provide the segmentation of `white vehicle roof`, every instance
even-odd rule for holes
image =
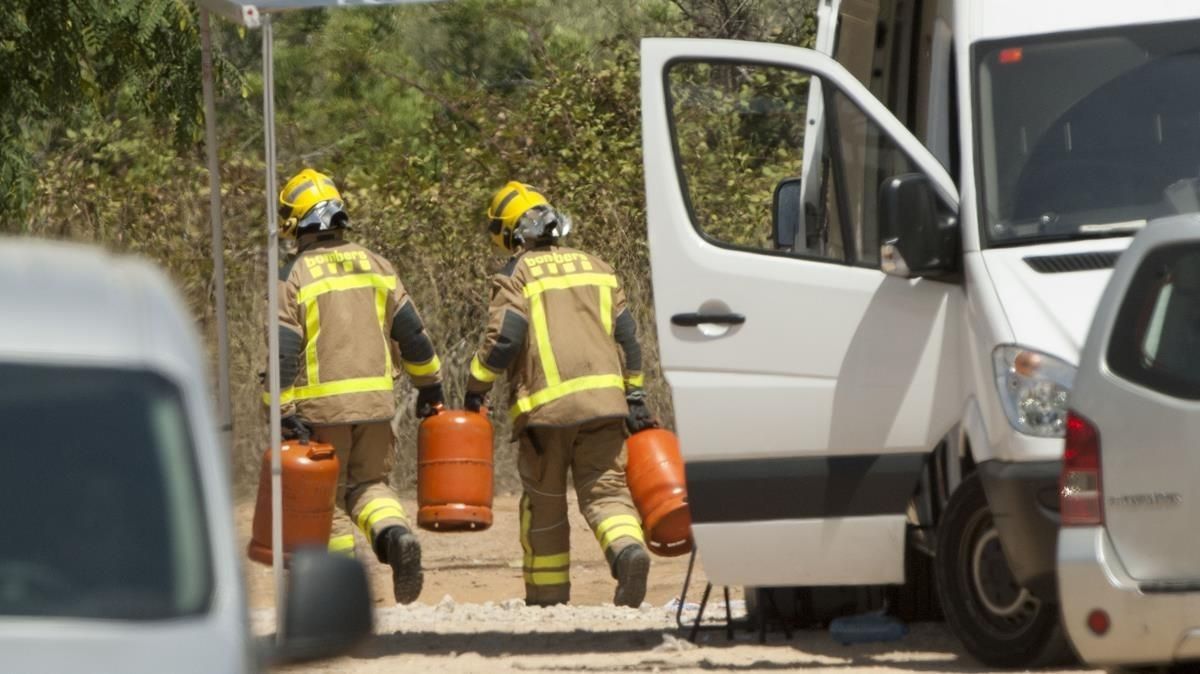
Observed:
[[[204,382],[206,374],[196,355],[201,353],[183,305],[170,280],[148,262],[84,245],[23,238],[0,238],[0,315],[5,323],[0,333],[0,362],[48,362],[158,370],[182,382]]]
[[[958,0],[956,7],[963,21],[958,24],[968,44],[992,39],[1086,30],[1122,25],[1158,23],[1193,19],[1200,19],[1200,3],[1195,0]]]

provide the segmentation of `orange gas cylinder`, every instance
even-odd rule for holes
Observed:
[[[651,551],[661,556],[671,557],[688,553],[692,548],[690,512],[688,508],[684,468],[677,438],[671,431],[659,428],[650,428],[634,434],[627,440],[628,461],[627,468],[627,481],[647,536],[647,544]]]
[[[493,429],[485,413],[454,410],[440,410],[436,415],[426,418],[418,429],[418,523],[422,528],[435,531],[484,530],[492,525],[493,473]]]
[[[305,444],[295,440],[285,440],[281,447],[283,529],[283,545],[286,563],[292,551],[308,547],[327,548],[330,536],[339,469],[335,448],[331,445],[313,441]],[[250,559],[266,564],[272,564],[271,452],[268,448],[263,457],[249,552]]]

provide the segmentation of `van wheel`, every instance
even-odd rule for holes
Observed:
[[[1029,668],[1069,662],[1071,650],[1061,625],[1057,605],[1040,600],[1018,585],[1009,569],[978,474],[971,474],[952,495],[939,525],[935,571],[941,606],[950,627],[970,654],[987,666],[1007,668]]]

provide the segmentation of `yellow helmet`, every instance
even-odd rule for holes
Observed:
[[[516,181],[510,181],[493,195],[488,210],[489,232],[496,247],[508,253],[515,253],[523,244],[549,236],[556,238],[564,236],[570,231],[570,220],[551,207],[547,199],[533,187]]]
[[[283,236],[294,237],[307,233],[331,230],[348,226],[349,219],[344,202],[332,178],[307,167],[289,180],[279,195],[279,214],[282,221],[280,232]]]

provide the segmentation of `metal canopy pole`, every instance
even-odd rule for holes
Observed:
[[[275,198],[278,193],[275,133],[273,32],[270,13],[309,8],[354,5],[377,5],[434,2],[439,0],[258,0],[258,6],[249,0],[196,0],[201,10],[203,88],[205,97],[206,125],[213,225],[214,274],[217,278],[218,345],[220,362],[218,401],[222,407],[227,437],[231,430],[229,407],[228,352],[221,215],[211,58],[211,44],[208,10],[249,28],[262,27],[263,84],[264,90],[263,102],[268,236],[267,244],[268,322],[268,387],[270,402],[270,425],[271,481],[273,573],[275,585],[276,643],[282,646],[285,635],[284,619],[286,602],[283,566],[281,436],[278,299],[278,225]]]
[[[266,166],[266,200],[268,227],[267,253],[268,315],[268,372],[270,405],[271,478],[272,496],[272,562],[275,585],[276,636],[277,644],[282,645],[284,641],[285,589],[283,570],[281,438],[279,343],[278,299],[278,226],[275,199],[277,192],[274,92],[273,33],[271,16],[263,16],[262,30],[265,158]]]
[[[223,236],[221,185],[219,169],[210,20],[208,10],[201,6],[199,14],[201,39],[202,81],[202,90],[205,109],[205,140],[209,178],[211,228],[212,232],[211,251],[215,292],[218,351],[218,411],[226,452],[232,452],[232,418],[229,367],[229,352]]]

